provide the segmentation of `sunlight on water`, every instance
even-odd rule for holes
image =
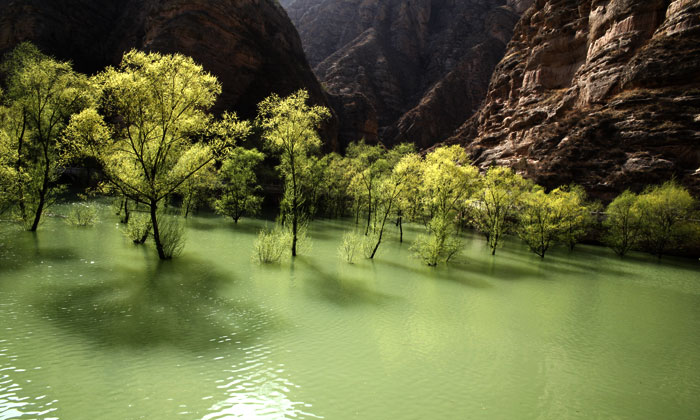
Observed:
[[[152,248],[133,246],[120,232],[121,226],[103,208],[99,226],[76,230],[57,218],[48,218],[35,236],[0,223],[0,419],[310,419],[456,419],[475,418],[518,419],[661,418],[698,420],[700,413],[700,279],[697,261],[668,258],[661,261],[638,253],[622,260],[601,247],[581,246],[572,254],[557,248],[543,261],[512,240],[492,258],[480,237],[464,235],[464,254],[449,266],[429,268],[410,257],[409,243],[421,230],[415,226],[406,227],[406,243],[400,244],[392,230],[374,262],[343,263],[336,252],[344,231],[354,228],[348,221],[318,221],[311,225],[312,252],[278,265],[261,266],[251,262],[252,245],[258,230],[270,222],[243,220],[238,226],[214,216],[188,219],[188,242],[181,259],[160,263]]]

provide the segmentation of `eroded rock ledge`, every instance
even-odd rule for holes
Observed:
[[[504,58],[498,65],[491,81],[486,99],[478,113],[459,129],[449,141],[463,143],[479,165],[495,163],[513,166],[541,184],[552,187],[572,181],[580,183],[600,198],[608,198],[626,188],[639,189],[646,184],[655,183],[675,177],[700,194],[700,0],[537,0],[519,22]]]

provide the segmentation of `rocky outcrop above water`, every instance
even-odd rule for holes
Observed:
[[[266,96],[273,92],[285,95],[300,88],[307,88],[317,103],[327,104],[322,90],[306,60],[298,34],[285,12],[276,0],[17,0],[0,0],[0,52],[6,52],[21,41],[32,40],[44,51],[59,58],[72,60],[78,70],[92,74],[107,65],[118,63],[124,51],[134,48],[169,53],[179,52],[191,56],[222,81],[223,91],[215,109],[233,109],[248,117],[254,115],[256,104]]]
[[[364,137],[369,141],[381,140],[388,144],[411,140],[423,148],[443,140],[475,112],[484,97],[492,71],[502,57],[519,15],[533,0],[413,0],[409,2],[400,0],[294,0],[286,8],[298,29],[308,58],[316,74],[331,97],[340,120],[340,139],[346,142]]]
[[[626,188],[639,189],[644,185],[676,177],[696,192],[700,192],[700,0],[537,0],[519,22],[505,56],[495,69],[483,107],[449,141],[463,143],[478,164],[485,166],[494,163],[512,166],[543,185],[552,187],[573,181],[583,184],[598,197],[609,198]]]

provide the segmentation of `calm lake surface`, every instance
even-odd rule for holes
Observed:
[[[666,258],[661,261],[639,254],[621,260],[602,247],[581,246],[572,254],[557,248],[543,262],[517,241],[509,242],[492,258],[480,236],[465,235],[465,254],[456,263],[435,269],[425,267],[391,234],[373,262],[361,259],[352,266],[340,260],[337,250],[343,232],[353,226],[350,222],[320,221],[311,224],[312,249],[294,261],[265,267],[251,262],[252,243],[265,221],[243,220],[238,227],[219,217],[196,217],[188,220],[188,243],[181,258],[160,264],[153,248],[132,246],[105,209],[95,228],[72,228],[58,218],[48,218],[35,236],[0,223],[0,419],[31,418],[60,419],[378,419],[700,419],[700,266],[697,261]],[[416,226],[405,233],[409,243],[420,230]]]

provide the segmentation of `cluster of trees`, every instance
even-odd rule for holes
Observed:
[[[429,266],[447,262],[461,249],[458,232],[468,226],[482,233],[494,255],[506,234],[516,234],[541,258],[555,242],[573,248],[604,213],[605,241],[621,256],[634,247],[645,247],[660,255],[693,233],[692,214],[697,202],[673,181],[638,195],[626,191],[602,213],[600,205],[589,201],[582,187],[570,185],[547,192],[507,168],[493,167],[481,174],[460,146],[444,146],[421,156],[410,143],[389,148],[360,141],[349,145],[344,156],[334,153],[321,156],[318,128],[330,114],[326,108],[308,105],[308,94],[303,90],[283,98],[274,94],[259,104],[258,117],[252,122],[239,120],[235,114],[225,113],[216,119],[209,111],[222,89],[217,80],[188,57],[133,51],[126,53],[120,65],[90,77],[74,72],[71,65],[46,56],[30,44],[22,44],[6,57],[0,68],[5,87],[0,96],[0,211],[7,212],[31,230],[37,230],[42,214],[62,190],[56,181],[64,167],[90,159],[99,163],[104,177],[100,192],[116,196],[127,234],[138,244],[152,237],[160,259],[169,259],[182,248],[182,225],[165,212],[176,201],[184,216],[205,204],[236,222],[244,215],[255,215],[263,204],[255,170],[267,156],[262,152],[239,144],[255,133],[276,163],[283,187],[278,230],[262,233],[258,246],[266,261],[280,258],[283,243],[294,257],[308,222],[315,217],[354,217],[357,232],[345,234],[342,249],[349,262],[359,249],[368,258],[374,258],[385,238],[386,225],[395,224],[402,242],[404,221],[424,224],[426,231],[415,240],[412,249]],[[89,224],[90,213],[79,207],[74,218],[77,224]]]

